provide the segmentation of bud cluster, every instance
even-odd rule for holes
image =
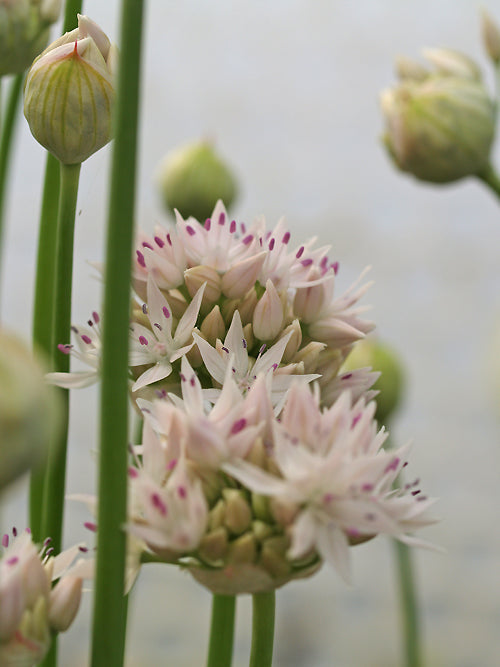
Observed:
[[[44,657],[49,649],[53,633],[65,632],[72,623],[78,611],[82,589],[82,580],[92,575],[92,562],[84,559],[75,560],[80,551],[87,551],[84,547],[74,547],[54,557],[50,545],[50,539],[46,539],[40,551],[33,543],[30,532],[26,531],[18,535],[14,528],[12,536],[5,534],[2,539],[3,553],[0,558],[0,664],[5,667],[38,664]]]

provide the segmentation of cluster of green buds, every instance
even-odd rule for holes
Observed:
[[[496,122],[496,106],[483,82],[477,65],[464,54],[448,49],[431,49],[423,51],[427,59],[434,66],[434,70],[429,70],[418,63],[402,58],[397,61],[398,84],[382,93],[381,104],[385,119],[386,129],[383,139],[389,154],[398,168],[422,180],[435,183],[449,183],[465,177],[481,175],[488,169]]]
[[[40,53],[46,45],[48,40],[50,27],[58,18],[62,0],[0,0],[0,76],[23,72]]]
[[[197,141],[177,148],[168,153],[159,165],[157,179],[159,190],[166,209],[173,213],[176,208],[185,217],[192,216],[199,220],[204,220],[210,216],[218,199],[224,200],[226,208],[230,209],[237,195],[237,185],[232,172],[216,152],[213,145],[207,141]]]
[[[0,490],[26,471],[42,462],[46,453],[50,439],[55,436],[59,425],[59,414],[57,396],[45,382],[42,368],[24,344],[13,335],[0,330]]]
[[[112,134],[112,111],[115,95],[115,72],[117,60],[117,50],[97,24],[85,16],[79,15],[77,28],[56,40],[35,60],[28,73],[25,87],[24,112],[32,133],[36,140],[64,164],[79,164],[110,141]]]
[[[213,499],[213,487],[207,491],[211,501],[206,531],[193,558],[199,563],[189,565],[189,571],[195,579],[215,593],[229,595],[241,593],[254,593],[274,590],[292,580],[311,576],[323,565],[317,553],[312,551],[304,558],[292,560],[287,556],[292,542],[286,527],[297,510],[246,489],[226,487],[221,477],[220,492]],[[261,442],[254,446],[254,460],[256,464],[256,452],[260,449],[259,464],[266,459]]]

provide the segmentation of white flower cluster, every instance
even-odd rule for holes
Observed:
[[[348,578],[348,547],[383,532],[411,544],[411,531],[432,521],[427,512],[432,503],[413,484],[397,490],[392,487],[406,461],[407,449],[383,450],[385,433],[376,429],[372,386],[379,374],[364,369],[341,373],[341,367],[353,345],[374,327],[360,317],[363,309],[356,304],[370,286],[361,279],[341,297],[333,295],[338,265],[328,259],[329,247],[314,249],[314,241],[294,247],[283,220],[269,231],[261,218],[248,228],[229,219],[220,201],[205,224],[178,216],[175,229],[156,228],[153,237],[141,235],[134,262],[134,288],[137,300],[130,327],[130,358],[131,396],[145,417],[142,444],[131,449],[129,476],[129,584],[144,560],[177,562],[190,570],[199,581],[218,593],[255,592],[275,588],[296,577],[308,576],[327,560]],[[51,381],[65,387],[84,386],[98,379],[100,370],[100,317],[94,312],[86,327],[74,327],[76,346],[61,343],[60,350],[85,361],[91,370],[49,376]]]
[[[29,530],[18,534],[14,528],[12,537],[6,534],[2,538],[3,553],[0,558],[0,664],[4,667],[29,667],[42,661],[51,644],[52,634],[67,630],[75,617],[79,607],[82,589],[82,579],[92,577],[93,560],[76,557],[86,548],[75,546],[53,557],[51,553],[50,540],[46,540],[40,550],[34,545]]]

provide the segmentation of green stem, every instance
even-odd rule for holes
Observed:
[[[121,15],[120,56],[115,115],[115,143],[113,147],[107,237],[102,343],[102,375],[100,421],[98,532],[92,644],[92,667],[119,667],[123,666],[126,624],[126,601],[123,594],[124,582],[126,541],[123,526],[126,520],[127,493],[128,433],[128,360],[131,270],[135,193],[137,138],[143,9],[143,0],[123,0]]]
[[[66,343],[70,336],[74,228],[79,180],[81,164],[66,165],[60,164],[60,194],[58,214],[56,253],[55,292],[51,346],[51,369],[57,372],[69,372],[69,356],[60,352],[57,347],[58,343]],[[52,442],[49,451],[45,480],[42,516],[42,535],[50,536],[56,553],[60,551],[61,546],[66,464],[67,430],[69,399],[68,391],[60,389],[63,408],[63,427],[58,441]]]
[[[64,16],[63,28],[63,32],[67,32],[72,30],[77,27],[77,14],[82,13],[82,0],[66,0]]]
[[[483,172],[477,174],[477,178],[480,180],[500,199],[500,178],[493,166],[489,165]]]
[[[11,84],[5,110],[1,129],[0,148],[0,255],[1,255],[3,236],[3,222],[4,218],[6,189],[9,171],[9,166],[15,126],[16,121],[18,117],[18,108],[24,77],[24,72],[15,76]]]
[[[235,596],[214,594],[212,600],[212,610],[209,652],[207,662],[207,667],[230,667],[232,662],[234,630],[235,614]]]
[[[56,257],[57,223],[57,213],[59,197],[59,161],[48,152],[47,155],[39,228],[38,249],[35,288],[33,323],[33,339],[34,347],[48,360],[51,353],[53,316],[55,296],[54,289]],[[30,525],[35,542],[40,542],[44,537],[41,532],[41,524],[45,467],[32,471],[30,483]]]
[[[53,312],[51,347],[51,369],[60,372],[67,372],[69,368],[69,357],[58,350],[57,343],[68,341],[70,334],[74,228],[80,169],[81,165],[66,165],[60,164],[60,192],[57,227],[56,258],[56,266],[54,279],[55,297]],[[66,469],[66,459],[69,401],[68,390],[59,389],[61,400],[62,424],[59,436],[50,443],[43,487],[43,500],[40,535],[52,537],[52,545],[56,553],[61,551]],[[51,649],[42,664],[46,667],[51,667],[57,664],[57,641],[54,636]]]
[[[270,592],[253,594],[252,636],[251,654],[250,658],[249,667],[271,667],[272,663],[274,635],[275,607],[275,591]]]
[[[420,645],[419,618],[411,555],[410,550],[408,546],[398,541],[394,541],[395,550],[396,554],[400,587],[400,595],[406,663],[406,667],[421,667]]]

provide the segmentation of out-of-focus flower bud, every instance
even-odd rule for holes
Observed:
[[[228,210],[232,204],[237,194],[237,188],[235,180],[231,172],[214,150],[213,146],[208,142],[202,141],[188,144],[173,150],[167,154],[159,166],[157,179],[159,188],[165,207],[171,211],[178,210],[183,217],[192,216],[202,221],[210,217],[217,201],[221,199]]]
[[[202,308],[205,312],[219,299],[221,292],[221,280],[217,271],[212,267],[204,265],[199,265],[186,270],[184,274],[184,278],[188,291],[193,298],[196,293],[205,282],[206,286],[203,295]]]
[[[64,35],[49,46],[34,62],[28,73],[25,87],[24,112],[32,133],[38,142],[65,164],[79,164],[110,141],[111,133],[112,109],[115,97],[114,72],[116,68],[117,50],[97,24],[85,16],[78,15],[78,28]]]
[[[481,12],[481,29],[483,42],[486,52],[496,66],[500,63],[500,29],[498,25],[487,11],[483,9]]]
[[[0,489],[31,468],[39,464],[45,456],[50,439],[56,434],[59,421],[59,413],[56,394],[46,385],[42,370],[27,348],[12,335],[0,331]]]
[[[253,316],[253,331],[256,338],[265,341],[273,340],[282,331],[284,319],[283,305],[280,297],[272,281],[268,279],[266,283],[266,288],[264,293],[256,305]]]
[[[19,73],[25,70],[41,52],[47,44],[50,25],[58,19],[62,0],[0,0],[0,76]]]
[[[252,513],[249,505],[244,496],[243,492],[236,489],[223,489],[223,495],[225,502],[225,512],[224,523],[228,530],[233,534],[238,535],[246,531],[250,526],[252,518]]]
[[[361,340],[356,344],[346,360],[342,370],[352,370],[366,367],[370,367],[375,371],[380,371],[381,375],[371,388],[380,392],[376,398],[377,407],[376,416],[380,423],[386,424],[399,406],[404,390],[404,375],[402,365],[396,354],[392,348],[373,338]]]
[[[448,183],[467,176],[480,174],[487,169],[495,130],[495,105],[480,79],[480,74],[475,63],[462,54],[446,49],[426,51],[427,56],[435,65],[438,70],[425,77],[404,77],[398,85],[383,92],[381,96],[381,105],[386,123],[384,142],[395,164],[403,171],[409,172],[421,180],[438,183]]]
[[[224,275],[222,279],[222,290],[225,296],[230,299],[243,298],[254,285],[264,262],[267,256],[266,252],[261,253],[247,258],[233,265]]]
[[[69,628],[77,614],[80,604],[82,589],[82,579],[74,576],[67,576],[59,581],[50,593],[49,622],[51,627],[58,632],[64,632]]]

